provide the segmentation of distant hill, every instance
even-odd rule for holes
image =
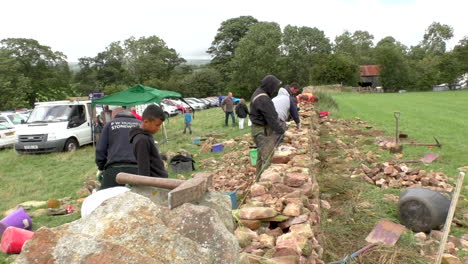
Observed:
[[[187,62],[184,64],[191,65],[202,65],[210,63],[211,60],[209,59],[186,59]]]
[[[204,65],[210,63],[211,60],[209,59],[186,59],[187,62],[184,64],[191,65],[197,65],[195,66]],[[78,62],[68,62],[69,67],[71,72],[78,72],[80,69]]]

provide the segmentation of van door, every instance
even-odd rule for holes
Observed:
[[[91,143],[91,124],[89,120],[89,116],[84,105],[75,105],[71,115],[70,120],[76,120],[75,124],[77,124],[73,127],[68,128],[72,130],[72,134],[76,135],[78,139],[80,145]]]

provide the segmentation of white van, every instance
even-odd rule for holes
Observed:
[[[65,151],[73,151],[83,145],[92,143],[92,134],[91,101],[87,100],[86,101],[75,100],[71,101],[57,101],[36,103],[34,109],[30,115],[26,123],[17,128],[17,136],[15,144],[15,150],[19,153],[41,153]]]

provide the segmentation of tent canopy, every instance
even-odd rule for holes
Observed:
[[[167,98],[182,98],[181,94],[175,92],[163,90],[159,90],[139,84],[135,86],[123,91],[107,96],[92,101],[93,105],[99,104],[108,105],[131,106],[152,103],[160,103],[162,99]]]

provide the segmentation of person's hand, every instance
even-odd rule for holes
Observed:
[[[297,130],[301,130],[301,123],[298,123],[297,126]]]
[[[96,174],[96,176],[99,182],[102,183],[103,177],[103,171],[99,170],[98,170]]]

